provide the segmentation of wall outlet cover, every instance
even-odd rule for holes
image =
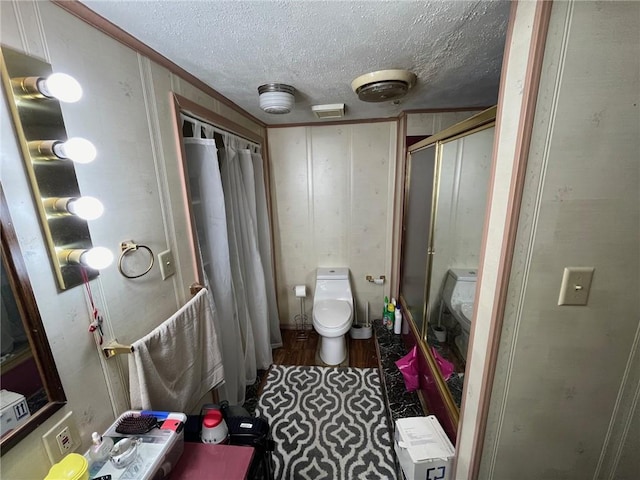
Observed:
[[[73,412],[68,412],[64,417],[42,436],[45,449],[52,465],[58,462],[69,453],[76,452],[81,446],[80,436],[73,417]]]

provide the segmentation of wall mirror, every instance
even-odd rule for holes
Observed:
[[[461,404],[469,331],[473,314],[473,305],[487,202],[496,110],[494,107],[409,147],[407,160],[400,283],[400,299],[436,384],[440,399],[445,408],[430,406],[433,411],[446,411],[449,418],[445,421],[456,429]]]
[[[67,402],[49,345],[13,227],[1,185],[0,184],[1,257],[1,309],[0,313],[1,325],[0,329],[1,351],[0,361],[2,394],[2,435],[0,439],[0,451],[2,455],[45,421]]]

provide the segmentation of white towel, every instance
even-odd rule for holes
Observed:
[[[171,317],[147,335],[133,344],[134,351],[129,356],[129,378],[131,409],[148,409],[189,413],[197,406],[197,402],[209,391],[223,381],[224,377],[222,359],[214,324],[215,309],[209,302],[207,289],[202,289],[184,306]]]

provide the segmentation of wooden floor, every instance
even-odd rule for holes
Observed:
[[[316,351],[319,340],[319,336],[315,331],[311,330],[307,332],[308,336],[307,340],[297,340],[297,330],[283,329],[282,331],[283,347],[273,350],[273,364],[282,365],[311,366],[318,365],[316,361]],[[349,362],[348,366],[362,368],[374,368],[378,367],[378,362],[374,337],[364,340],[353,340],[347,334],[349,353]]]

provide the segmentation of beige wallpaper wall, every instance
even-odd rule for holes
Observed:
[[[480,478],[493,480],[532,479],[633,479],[640,473],[638,414],[640,390],[640,304],[640,244],[640,183],[638,155],[640,148],[640,43],[638,39],[640,4],[635,2],[575,2],[554,2],[546,48],[513,267],[510,283]],[[557,306],[557,300],[564,266],[595,266],[595,275],[587,306]]]
[[[271,163],[272,199],[274,207],[274,239],[278,300],[281,324],[294,324],[293,316],[300,312],[299,301],[292,292],[295,285],[306,284],[308,291],[306,310],[310,322],[316,267],[345,266],[350,268],[352,288],[358,305],[358,319],[364,319],[367,302],[370,306],[370,318],[379,318],[384,295],[388,293],[388,283],[380,287],[364,280],[366,275],[389,275],[390,267],[391,220],[396,141],[396,122],[387,122],[329,126],[317,126],[268,129],[269,155]]]
[[[156,265],[147,276],[134,281],[123,278],[114,266],[104,270],[99,278],[91,283],[95,300],[105,318],[106,341],[116,338],[124,344],[135,341],[173,314],[190,296],[187,286],[195,280],[186,211],[183,195],[169,92],[174,91],[258,133],[264,133],[262,127],[244,118],[153,62],[114,40],[49,2],[23,1],[1,1],[0,6],[0,40],[2,44],[48,61],[55,70],[72,74],[83,86],[84,98],[76,104],[62,104],[62,110],[69,136],[84,136],[97,146],[98,156],[94,163],[75,168],[82,194],[98,196],[105,205],[105,215],[89,225],[94,244],[109,246],[116,253],[122,240],[131,240],[148,245],[156,253],[171,248],[178,273],[164,282]],[[4,100],[0,108],[1,134],[1,179],[8,205],[68,402],[65,407],[2,457],[0,478],[29,479],[44,478],[50,466],[40,437],[67,413],[72,411],[83,442],[82,452],[90,445],[92,431],[102,431],[129,406],[126,355],[106,360],[87,331],[90,313],[84,291],[81,287],[58,293],[51,269],[30,189]]]
[[[311,321],[312,296],[315,283],[315,269],[320,266],[348,266],[358,306],[358,319],[364,319],[368,301],[370,318],[380,318],[384,295],[390,295],[391,254],[393,231],[393,198],[397,194],[396,163],[397,121],[375,123],[279,128],[268,128],[269,152],[271,167],[275,260],[276,264],[278,301],[281,324],[294,327],[294,316],[300,312],[300,303],[293,293],[294,285],[305,284],[308,289],[306,311]],[[475,111],[407,114],[407,135],[431,135],[474,115]],[[385,276],[387,280],[382,287],[365,281],[366,275]]]

